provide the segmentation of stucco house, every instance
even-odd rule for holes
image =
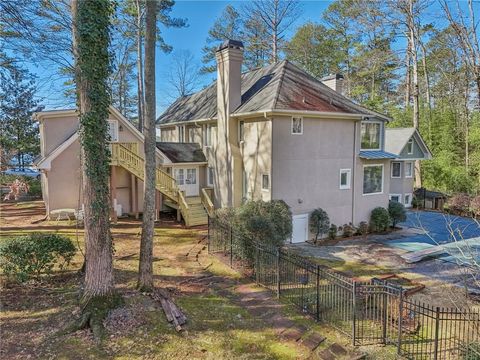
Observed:
[[[282,199],[291,207],[293,218],[293,242],[305,241],[309,237],[308,218],[311,211],[319,207],[327,211],[332,223],[339,225],[368,221],[372,209],[378,206],[387,206],[390,198],[409,206],[413,191],[413,160],[430,158],[431,154],[415,129],[386,129],[388,117],[360,106],[342,95],[343,76],[335,75],[319,81],[286,60],[252,71],[242,73],[243,47],[241,42],[228,40],[217,49],[217,80],[203,90],[175,101],[157,120],[159,140],[157,144],[157,211],[168,208],[177,210],[177,217],[183,217],[188,226],[206,224],[208,214],[216,207],[235,207],[250,199]],[[41,157],[37,164],[42,173],[42,186],[48,215],[60,209],[81,209],[80,149],[78,139],[78,116],[74,110],[39,112],[36,117],[40,123]],[[112,217],[125,214],[138,215],[142,208],[143,190],[143,135],[112,106],[109,119],[112,155],[110,188],[112,196]]]

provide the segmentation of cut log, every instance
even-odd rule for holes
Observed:
[[[181,332],[182,328],[181,326],[185,324],[187,320],[186,316],[183,313],[176,305],[171,298],[168,292],[164,289],[155,289],[152,293],[152,298],[160,303],[164,312],[168,322],[173,324],[176,330]]]

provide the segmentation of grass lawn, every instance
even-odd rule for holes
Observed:
[[[81,267],[83,258],[79,250],[67,271],[55,273],[51,278],[35,284],[9,285],[4,284],[0,296],[2,311],[0,315],[2,338],[0,357],[6,359],[40,358],[77,359],[304,359],[311,357],[307,349],[297,344],[281,340],[272,328],[237,305],[230,298],[222,296],[207,286],[185,281],[208,268],[210,273],[242,281],[239,274],[216,259],[203,252],[198,263],[193,256],[184,256],[193,248],[199,249],[197,243],[206,231],[185,229],[171,221],[161,223],[156,230],[154,248],[154,267],[156,286],[172,289],[176,302],[185,313],[188,321],[184,331],[178,334],[167,321],[160,306],[148,296],[135,291],[138,261],[140,223],[132,220],[123,220],[112,227],[115,247],[115,280],[117,289],[123,296],[125,304],[111,313],[105,324],[109,336],[101,349],[96,346],[89,330],[84,330],[68,335],[60,335],[56,332],[69,324],[80,313],[77,304],[81,279],[76,271]],[[68,221],[31,223],[35,216],[40,216],[39,205],[23,203],[18,206],[10,204],[1,204],[1,213],[2,239],[14,235],[37,231],[48,231],[70,236],[83,250],[83,233]],[[348,346],[350,340],[336,332],[303,316],[291,306],[286,306],[284,311],[287,317],[312,329],[316,329],[329,338],[317,352],[333,342]],[[367,349],[374,359],[395,359],[390,348],[375,347]]]

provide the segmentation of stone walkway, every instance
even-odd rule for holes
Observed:
[[[252,316],[257,318],[273,328],[279,338],[285,341],[291,342],[306,348],[310,351],[309,359],[332,360],[357,360],[364,359],[365,355],[347,350],[341,345],[337,343],[332,343],[323,350],[315,351],[327,338],[315,330],[311,330],[291,320],[282,314],[282,308],[286,306],[277,301],[268,290],[260,289],[254,282],[240,282],[234,279],[223,276],[217,276],[209,273],[207,269],[198,274],[198,281],[195,282],[201,284],[213,290],[221,296],[229,299],[235,304],[247,310]],[[195,251],[191,251],[186,257],[194,261],[205,270],[203,262],[207,262],[209,256],[206,252],[204,247],[200,247]]]

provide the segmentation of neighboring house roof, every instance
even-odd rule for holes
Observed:
[[[409,128],[385,128],[385,150],[394,154],[399,155],[405,147],[408,141],[413,137],[416,139],[420,146],[423,150],[426,158],[431,158],[431,154],[428,148],[423,139],[419,133],[413,126]]]
[[[156,145],[159,150],[173,163],[201,163],[208,162],[199,144],[195,143],[186,143],[164,142],[157,142]]]
[[[384,151],[380,150],[369,150],[367,151],[360,151],[359,156],[360,158],[367,159],[394,159],[398,156],[389,152]]]
[[[424,188],[419,188],[414,191],[415,196],[416,196],[423,199],[424,197],[427,198],[433,199],[436,198],[447,198],[447,195],[441,192],[435,191],[427,190]]]
[[[287,60],[278,63],[269,65],[265,67],[243,73],[241,77],[241,103],[238,108],[234,110],[232,114],[241,114],[271,110],[285,110],[326,112],[342,114],[360,114],[373,116],[389,120],[385,115],[375,112],[357,104],[324,84]],[[157,120],[157,124],[162,124],[213,119],[217,117],[217,86],[215,80],[211,85],[196,93],[177,99]]]

